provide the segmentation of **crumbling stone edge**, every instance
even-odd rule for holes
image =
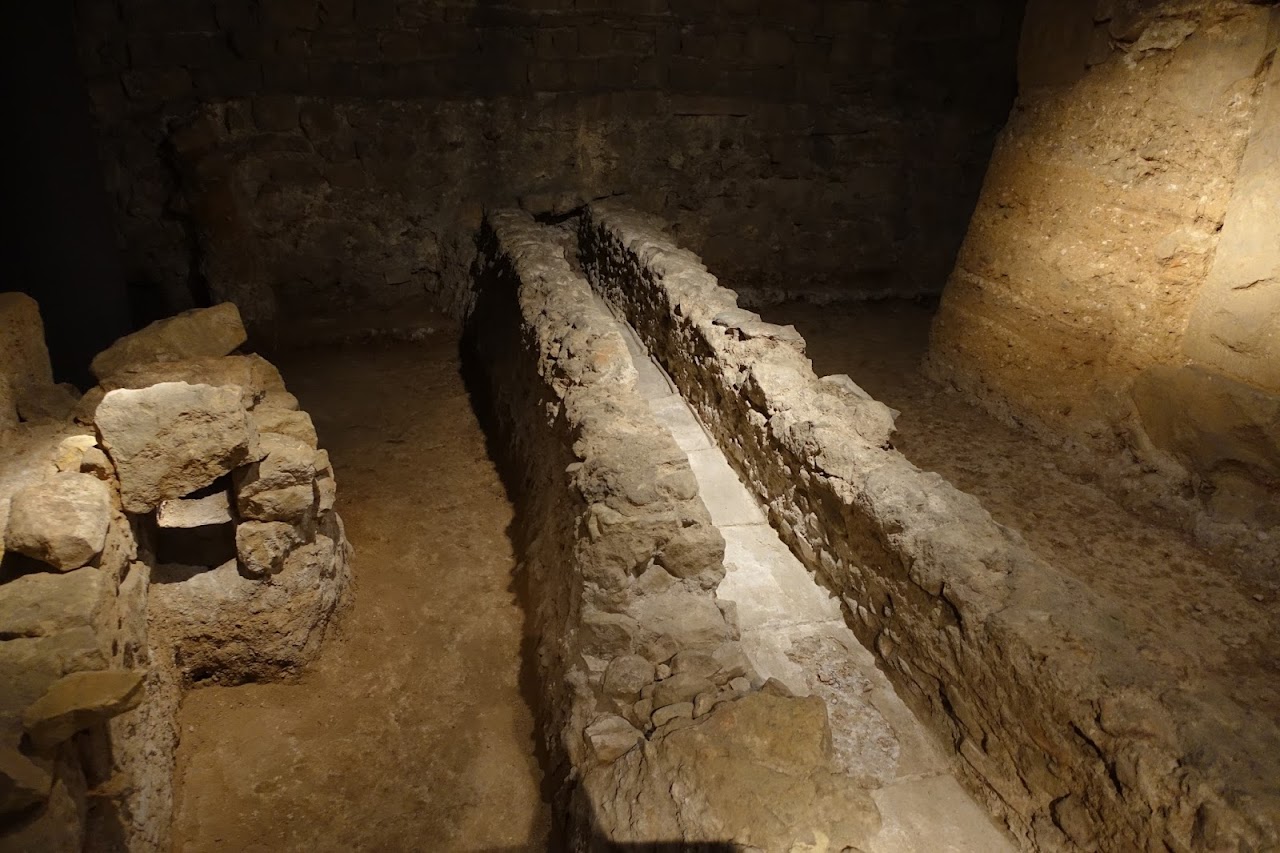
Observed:
[[[766,503],[770,520],[793,552],[843,600],[846,620],[913,709],[952,750],[962,779],[1027,849],[1265,849],[1279,842],[1277,793],[1262,780],[1247,781],[1249,734],[1217,728],[1210,709],[1221,697],[1203,696],[1200,687],[1142,656],[1115,609],[1032,553],[1016,533],[996,524],[974,498],[957,490],[936,474],[922,472],[891,447],[893,414],[844,376],[817,378],[794,329],[761,322],[708,272],[697,256],[676,246],[657,219],[605,202],[591,206],[579,222],[580,261],[592,285],[621,311],[669,374],[750,488]]]

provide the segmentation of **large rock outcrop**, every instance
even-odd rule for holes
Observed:
[[[1031,2],[1023,35],[1021,94],[995,149],[982,194],[933,325],[929,369],[1002,415],[1055,440],[1067,439],[1083,446],[1081,467],[1100,477],[1131,506],[1181,518],[1184,525],[1221,539],[1231,531],[1206,528],[1205,519],[1263,529],[1279,525],[1280,459],[1263,447],[1280,426],[1272,413],[1280,395],[1280,64],[1274,61],[1280,38],[1280,10],[1271,4],[1227,0],[1201,3],[1160,0],[1145,3]]]

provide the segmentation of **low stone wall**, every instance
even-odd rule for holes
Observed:
[[[542,729],[571,850],[596,849],[597,842],[749,843],[764,849],[786,849],[794,841],[830,837],[836,850],[863,842],[877,826],[875,806],[864,792],[832,771],[826,710],[820,698],[791,698],[777,682],[761,683],[739,648],[736,619],[716,602],[715,589],[724,575],[723,540],[702,504],[688,460],[635,391],[636,372],[618,327],[567,261],[555,233],[519,211],[488,214],[475,267],[478,302],[470,324],[470,343],[483,376],[477,380],[520,513],[513,529],[522,561],[520,583],[538,642],[534,658],[541,690]]]
[[[178,707],[184,690],[203,682],[233,683],[290,675],[311,660],[348,584],[349,549],[336,511],[333,471],[310,423],[272,365],[257,356],[230,355],[246,339],[235,307],[227,304],[170,318],[117,342],[92,363],[101,384],[82,398],[50,380],[39,318],[16,293],[0,300],[4,349],[26,353],[26,381],[19,384],[17,415],[0,435],[0,693],[0,850],[168,852]]]
[[[1240,711],[1235,723],[1209,712],[1222,693],[1153,653],[1148,637],[1132,636],[1116,609],[1032,554],[1016,533],[996,524],[974,498],[956,490],[936,474],[921,472],[891,447],[893,413],[861,391],[847,376],[815,377],[795,329],[768,324],[738,307],[734,293],[720,286],[696,256],[675,246],[658,221],[611,205],[593,205],[580,224],[581,261],[593,285],[624,312],[748,484],[767,505],[771,522],[799,558],[844,599],[846,619],[914,710],[957,752],[957,766],[970,787],[1029,849],[1263,849],[1280,842],[1280,800],[1265,764],[1276,726]]]

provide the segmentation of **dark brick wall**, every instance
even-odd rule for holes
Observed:
[[[134,278],[151,282],[176,305],[194,294],[236,298],[250,319],[395,303],[424,293],[451,310],[465,302],[465,267],[481,205],[518,203],[537,213],[559,213],[592,198],[617,195],[666,217],[729,285],[742,289],[847,294],[940,290],[973,206],[994,135],[1009,111],[1021,0],[958,3],[939,0],[507,0],[79,0],[79,39],[128,266]]]

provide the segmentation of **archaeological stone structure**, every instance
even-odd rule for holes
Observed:
[[[10,207],[25,214],[11,236],[0,316],[0,853],[281,853],[361,850],[783,853],[1280,852],[1280,2],[1262,0],[80,0],[26,9],[5,60],[22,82]]]
[[[10,426],[4,435],[0,495],[3,564],[0,570],[0,718],[4,721],[2,850],[168,850],[178,705],[184,692],[209,683],[234,683],[295,673],[315,656],[328,621],[344,604],[350,549],[336,511],[333,470],[311,423],[272,365],[260,356],[234,354],[247,339],[236,308],[229,303],[176,316],[122,339],[93,361],[100,384],[84,394],[53,384],[37,308],[29,296],[0,294],[0,346],[7,356],[0,377],[13,396],[3,401]]]

